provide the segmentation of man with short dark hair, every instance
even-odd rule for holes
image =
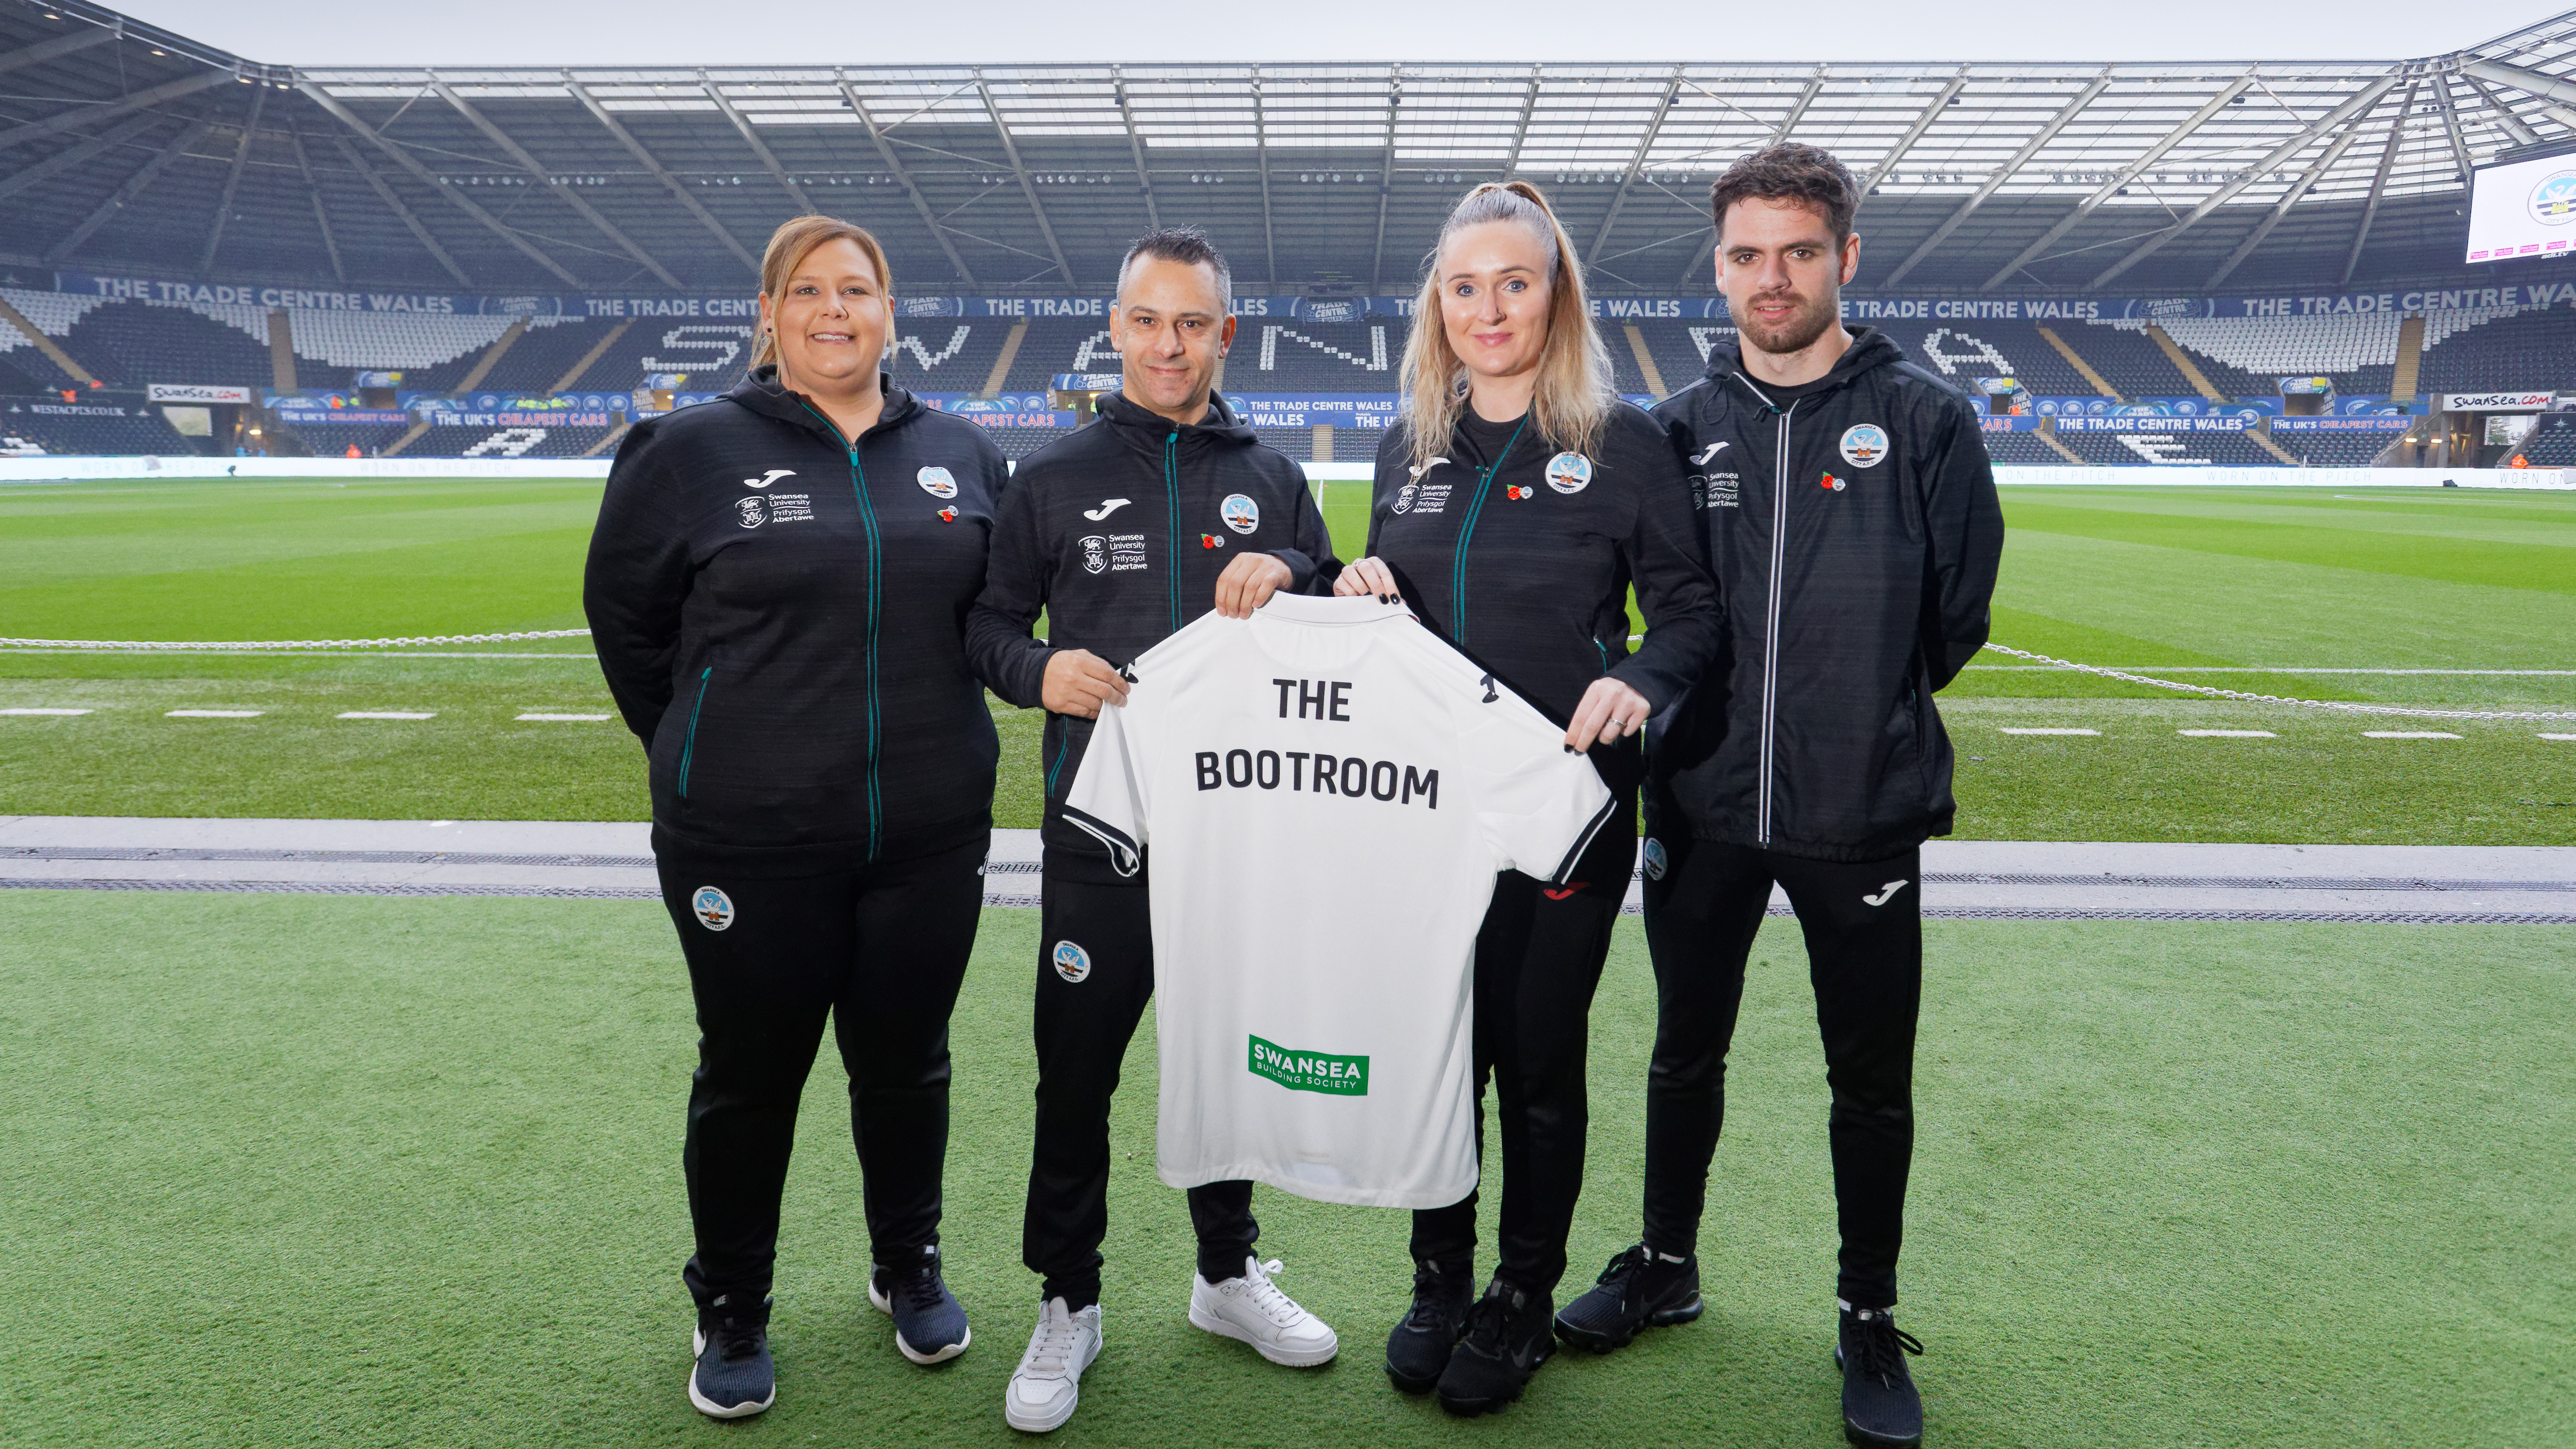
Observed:
[[[2002,541],[2001,515],[1977,420],[1965,400],[1876,331],[1843,327],[1838,293],[1858,269],[1857,186],[1842,163],[1821,148],[1780,143],[1738,160],[1712,187],[1717,272],[1741,345],[1711,349],[1707,375],[1654,409],[1690,463],[1713,567],[1728,598],[1729,661],[1650,731],[1644,918],[1658,984],[1659,1022],[1648,1082],[1644,1236],[1557,1318],[1561,1338],[1606,1353],[1648,1328],[1700,1316],[1696,1237],[1723,1110],[1723,1074],[1750,949],[1775,884],[1786,891],[1806,940],[1832,1099],[1829,1128],[1841,1241],[1838,1345],[1846,1435],[1860,1445],[1919,1444],[1923,1411],[1904,1358],[1922,1347],[1892,1321],[1913,1130],[1911,1073],[1921,985],[1920,843],[1951,830],[1953,756],[1932,698],[1983,646]]]
[[[1084,833],[1062,811],[1101,709],[1126,699],[1125,664],[1211,608],[1243,619],[1277,592],[1328,588],[1340,567],[1300,466],[1257,440],[1213,388],[1235,328],[1226,262],[1196,229],[1165,229],[1136,240],[1123,259],[1110,331],[1122,363],[1121,391],[1100,398],[1096,422],[1024,459],[1003,496],[984,588],[967,621],[967,651],[979,676],[1008,703],[1045,706],[1042,923],[1036,991],[1037,1115],[1024,1230],[1023,1262],[1043,1277],[1040,1321],[1006,1393],[1006,1421],[1031,1433],[1059,1428],[1075,1411],[1081,1374],[1101,1348],[1100,1276],[1111,1156],[1107,1121],[1123,1058],[1154,985],[1147,860]],[[1187,1317],[1204,1330],[1246,1342],[1269,1361],[1298,1367],[1325,1364],[1338,1352],[1334,1332],[1278,1289],[1253,1251],[1252,1183],[1229,1180],[1187,1191],[1199,1252]],[[1043,610],[1051,637],[1030,637]]]

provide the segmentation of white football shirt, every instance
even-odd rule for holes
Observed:
[[[1400,605],[1279,594],[1247,621],[1207,614],[1133,661],[1128,704],[1103,711],[1062,813],[1132,870],[1150,844],[1160,1072],[1158,1170],[1176,1188],[1247,1178],[1326,1202],[1406,1208],[1447,1206],[1477,1183],[1471,1095],[1472,948],[1499,870],[1562,880],[1615,806],[1587,757],[1565,750],[1562,729],[1414,621]]]

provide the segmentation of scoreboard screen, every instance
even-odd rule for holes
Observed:
[[[2465,259],[2472,263],[2499,261],[2520,257],[2576,255],[2576,152],[2478,168],[2474,174]]]

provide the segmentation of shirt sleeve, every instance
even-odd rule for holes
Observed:
[[[1023,709],[1041,704],[1047,663],[1056,651],[1033,638],[1031,630],[1046,602],[1052,571],[1042,532],[1036,482],[1025,470],[1011,477],[1000,492],[984,587],[968,615],[964,643],[970,665],[979,679],[1004,701]]]
[[[1723,633],[1719,588],[1707,566],[1699,521],[1691,506],[1692,483],[1678,442],[1639,416],[1634,438],[1622,452],[1642,474],[1632,532],[1620,545],[1635,583],[1647,630],[1641,647],[1609,672],[1646,697],[1652,712],[1661,712],[1690,688],[1719,654]]]
[[[1560,729],[1488,676],[1486,698],[1463,704],[1461,753],[1467,764],[1480,828],[1498,869],[1511,869],[1562,885],[1619,804],[1586,754],[1567,752]]]
[[[1146,777],[1127,726],[1127,709],[1108,705],[1101,710],[1075,778],[1060,809],[1065,822],[1098,840],[1108,850],[1113,868],[1122,876],[1134,876],[1141,867],[1141,853],[1149,838],[1149,810]]]
[[[1955,403],[1946,410],[1937,440],[1921,472],[1930,556],[1926,573],[1922,641],[1935,691],[1945,687],[1976,657],[1990,635],[1990,602],[1996,586],[2005,529],[1990,461],[1974,417],[1964,404]]]
[[[632,430],[617,450],[584,566],[583,604],[599,663],[624,723],[648,748],[673,695],[672,664],[682,631],[682,610],[692,577],[688,542],[669,505],[658,430],[648,425]]]

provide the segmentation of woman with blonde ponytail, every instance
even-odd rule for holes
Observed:
[[[1411,1248],[1416,1265],[1413,1307],[1389,1336],[1387,1372],[1405,1392],[1437,1391],[1445,1409],[1469,1416],[1512,1402],[1550,1351],[1553,1298],[1584,1166],[1586,1017],[1630,878],[1645,722],[1687,690],[1716,654],[1721,631],[1717,589],[1704,564],[1687,467],[1648,415],[1616,397],[1608,354],[1592,325],[1577,252],[1539,189],[1517,181],[1477,185],[1452,209],[1431,255],[1405,354],[1406,406],[1379,448],[1367,555],[1340,574],[1337,593],[1402,595],[1423,624],[1473,657],[1495,680],[1568,725],[1565,748],[1586,750],[1623,805],[1558,889],[1515,871],[1499,878],[1476,948],[1473,1046],[1477,1086],[1494,1077],[1504,1161],[1497,1272],[1479,1297],[1474,1292],[1477,1197],[1415,1215]],[[1632,583],[1649,629],[1633,651],[1627,597]]]

